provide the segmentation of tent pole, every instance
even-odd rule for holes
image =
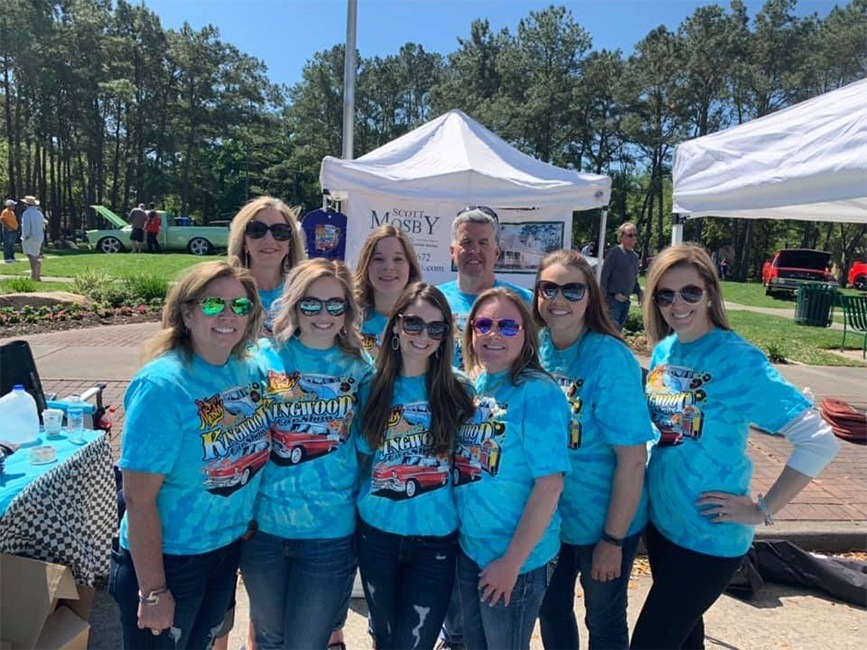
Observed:
[[[597,248],[597,257],[596,274],[597,280],[601,280],[602,269],[604,257],[606,233],[608,214],[608,206],[603,206],[601,212],[599,226],[599,238]]]
[[[355,96],[357,67],[356,60],[357,48],[356,44],[357,18],[357,0],[347,0],[347,32],[345,48],[344,85],[343,110],[343,136],[342,157],[346,160],[353,160]]]
[[[683,225],[686,220],[687,215],[678,213],[673,213],[673,221],[671,241],[671,245],[680,245],[683,241]]]

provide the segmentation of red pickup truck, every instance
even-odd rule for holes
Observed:
[[[867,262],[859,262],[854,263],[850,268],[847,279],[847,286],[855,288],[862,291],[867,291]]]
[[[809,249],[786,249],[778,252],[774,255],[773,259],[764,263],[762,271],[762,281],[767,296],[777,292],[786,292],[795,293],[801,285],[816,282],[836,282],[828,270],[831,253],[827,252]]]

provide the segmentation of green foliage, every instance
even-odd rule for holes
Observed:
[[[768,359],[773,363],[784,364],[788,363],[783,349],[781,345],[774,343],[768,343],[766,346]]]
[[[140,302],[151,303],[155,300],[163,301],[166,297],[169,285],[167,280],[158,276],[149,274],[144,274],[123,279],[123,285],[128,295],[136,300]]]
[[[644,333],[644,327],[641,309],[636,307],[631,307],[627,317],[627,320],[624,326],[623,331],[630,334]]]
[[[36,291],[37,283],[30,278],[20,277],[16,277],[2,281],[2,293],[27,293]]]
[[[115,277],[104,269],[88,269],[74,276],[72,284],[73,291],[85,295],[98,302],[107,304],[112,307],[131,306],[141,304],[161,304],[165,299],[169,284],[168,280],[153,274],[142,274],[125,277]]]

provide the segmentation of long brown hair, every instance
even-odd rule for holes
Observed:
[[[407,286],[411,284],[422,280],[422,272],[411,240],[405,232],[390,224],[383,224],[371,232],[363,243],[356,267],[355,278],[356,300],[365,317],[374,311],[374,291],[369,278],[369,269],[372,262],[377,243],[386,238],[393,237],[399,240],[403,248],[409,267]]]
[[[272,209],[280,213],[292,230],[293,235],[290,241],[289,253],[284,260],[282,271],[284,275],[301,261],[306,259],[305,243],[298,225],[299,208],[291,208],[281,200],[270,196],[263,196],[252,200],[243,206],[231,221],[227,254],[229,261],[249,268],[249,257],[245,245],[245,228],[255,217],[258,213],[266,209]]]
[[[645,330],[651,343],[655,344],[670,334],[672,330],[665,320],[654,299],[654,294],[661,278],[669,270],[676,267],[693,267],[706,285],[707,296],[710,304],[708,308],[711,321],[718,329],[730,330],[721,289],[715,266],[706,251],[700,246],[693,244],[682,244],[666,248],[655,257],[648,271],[643,309],[643,317]]]
[[[329,277],[335,279],[340,285],[347,303],[345,314],[345,323],[336,336],[336,343],[341,350],[358,358],[362,358],[362,340],[358,323],[358,308],[355,301],[352,275],[347,266],[340,260],[329,260],[322,258],[313,258],[302,262],[289,271],[285,281],[279,311],[273,322],[273,331],[276,339],[282,344],[297,334],[300,328],[296,308],[298,304],[304,297],[310,286],[318,279]]]
[[[423,301],[440,311],[446,323],[452,324],[452,314],[449,304],[441,291],[434,286],[423,282],[418,282],[408,286],[395,304],[384,331],[384,343],[376,358],[376,371],[370,390],[370,397],[362,413],[363,434],[371,449],[377,449],[382,443],[390,412],[395,380],[402,368],[402,356],[399,346],[396,351],[390,341],[396,336],[394,330],[403,311],[416,302]],[[430,356],[425,380],[431,417],[430,433],[432,441],[432,452],[436,454],[451,453],[458,427],[472,415],[474,407],[468,386],[456,376],[452,364],[454,329],[450,327],[447,336],[440,342],[436,352]]]
[[[549,375],[542,366],[539,357],[538,329],[529,308],[523,298],[513,291],[504,287],[493,287],[478,295],[467,318],[467,326],[464,331],[463,338],[463,350],[465,366],[471,376],[475,376],[482,367],[480,360],[472,346],[475,334],[472,324],[482,304],[490,300],[497,299],[511,302],[519,312],[525,337],[521,352],[512,365],[509,372],[510,382],[514,385],[521,383],[523,376],[533,372]]]
[[[584,325],[587,330],[607,335],[623,341],[621,334],[613,325],[606,306],[603,301],[601,288],[592,268],[584,256],[577,251],[563,249],[552,252],[545,256],[540,264],[535,278],[532,307],[533,320],[540,328],[548,325],[539,312],[539,290],[538,286],[542,272],[553,265],[560,265],[578,270],[582,273],[587,289],[586,299],[587,303],[584,316]]]
[[[247,297],[254,305],[248,317],[243,338],[231,349],[231,356],[242,358],[248,354],[251,343],[260,330],[263,317],[263,311],[255,282],[248,270],[222,261],[209,261],[197,264],[189,269],[186,273],[169,291],[162,313],[162,329],[144,344],[141,356],[143,363],[151,360],[167,352],[177,349],[182,350],[187,361],[191,360],[193,355],[193,343],[191,333],[184,323],[184,313],[193,307],[195,302],[203,297],[205,289],[212,282],[223,277],[237,279],[244,288]]]

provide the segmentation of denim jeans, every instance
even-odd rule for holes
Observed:
[[[615,299],[615,294],[606,294],[606,298],[610,314],[615,325],[619,332],[625,326],[628,317],[631,301],[620,302]]]
[[[740,565],[743,557],[723,557],[707,555],[684,548],[670,541],[650,523],[646,529],[646,541],[653,582],[634,628],[631,648],[682,648],[699,649],[704,648],[704,634],[703,615],[723,593]]]
[[[242,545],[241,570],[250,601],[250,609],[258,650],[268,650],[274,648],[325,648],[345,597],[346,584],[356,567],[354,536],[332,539],[286,539],[259,531]]]
[[[459,581],[456,579],[450,598],[440,637],[446,647],[452,650],[462,650],[466,647],[464,643],[463,620],[460,596]]]
[[[619,578],[604,582],[594,580],[591,576],[593,554],[596,544],[582,545],[562,544],[557,565],[540,612],[540,620],[543,643],[546,649],[579,648],[579,635],[574,609],[576,579],[579,575],[584,594],[585,622],[589,631],[589,649],[625,650],[629,644],[627,617],[627,592],[630,573],[640,537],[638,533],[624,539],[622,550],[621,573]]]
[[[155,637],[149,629],[138,629],[139,587],[131,554],[122,548],[113,551],[108,590],[118,603],[123,633],[124,649],[153,649],[210,648],[234,597],[241,543],[239,541],[207,553],[196,555],[162,555],[166,581],[175,602],[174,626]]]
[[[463,616],[465,645],[472,650],[528,650],[533,629],[556,563],[556,559],[538,568],[519,575],[511,594],[509,605],[505,606],[503,598],[493,606],[481,602],[478,585],[481,568],[461,550],[458,559],[458,576]]]
[[[14,245],[17,238],[17,231],[2,227],[4,260],[14,260]]]
[[[445,615],[455,578],[455,564],[458,545],[456,532],[442,537],[428,536],[404,536],[386,532],[360,521],[358,529],[358,554],[363,586],[371,616],[377,650],[396,648],[433,648]]]

